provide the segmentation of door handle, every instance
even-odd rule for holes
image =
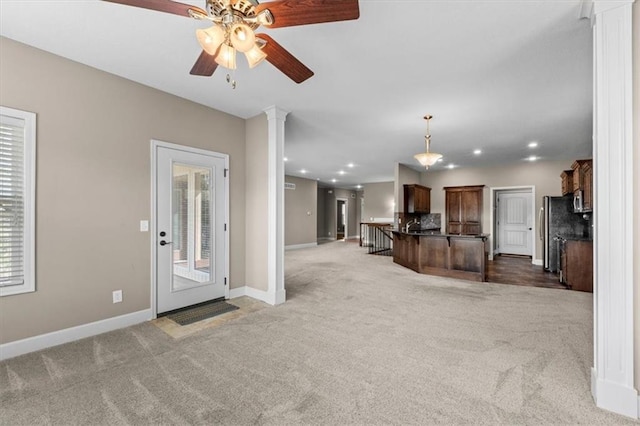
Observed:
[[[161,240],[159,244],[162,246],[169,245],[167,244],[172,244],[172,242],[167,242],[163,240]]]
[[[544,241],[544,233],[543,229],[544,225],[543,221],[544,217],[544,208],[541,208],[539,212],[539,236],[541,241]]]

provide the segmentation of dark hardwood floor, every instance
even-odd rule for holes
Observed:
[[[558,281],[558,275],[556,274],[544,271],[543,266],[532,265],[530,257],[524,257],[505,255],[496,255],[493,261],[488,261],[487,278],[488,282],[528,286],[563,289],[567,288]]]

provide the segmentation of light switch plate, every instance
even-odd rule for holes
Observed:
[[[148,232],[149,230],[149,221],[147,220],[141,220],[140,223],[140,232]]]

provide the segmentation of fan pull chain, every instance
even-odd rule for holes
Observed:
[[[227,84],[228,82],[235,91],[236,88],[236,81],[237,80],[233,79],[233,76],[229,74],[227,74],[226,77]]]

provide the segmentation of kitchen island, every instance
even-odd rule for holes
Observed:
[[[393,231],[394,239],[393,256],[394,262],[420,273],[448,277],[464,279],[482,282],[486,280],[487,250],[486,245],[488,234],[470,235],[448,234],[433,233],[428,231],[420,232],[403,232]]]

